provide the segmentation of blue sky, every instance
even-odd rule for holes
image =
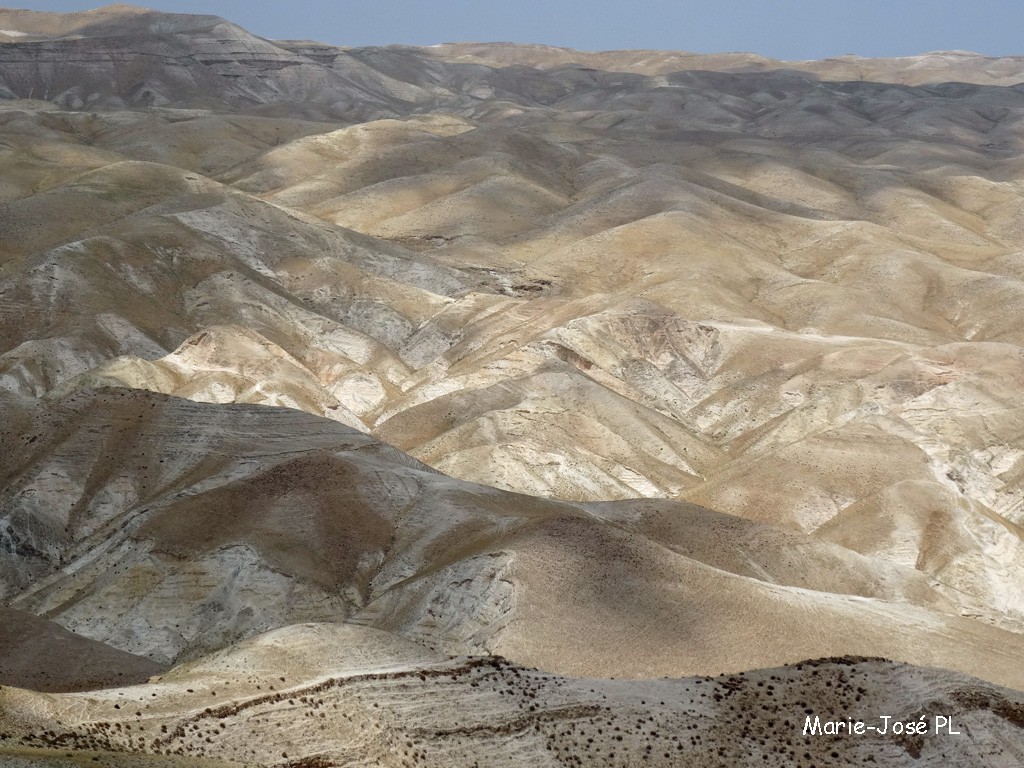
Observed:
[[[908,55],[933,50],[971,50],[990,55],[1024,55],[1024,0],[637,0],[513,0],[504,3],[485,0],[303,0],[257,3],[240,0],[164,0],[150,7],[166,11],[219,14],[264,37],[315,39],[344,46],[399,43],[427,45],[447,41],[507,41],[540,43],[594,50],[633,48],[677,49],[701,52],[748,51],[783,59],[817,58],[852,53],[868,56]],[[85,10],[96,2],[30,2],[7,0],[12,6],[42,10]]]

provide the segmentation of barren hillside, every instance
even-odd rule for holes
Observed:
[[[1024,685],[1024,62],[943,51],[909,59],[778,62],[751,55],[636,51],[589,53],[507,43],[361,49],[258,38],[224,19],[114,6],[69,15],[0,10],[0,604],[10,628],[0,632],[0,683],[48,691],[131,684],[178,664],[160,683],[96,695],[0,690],[0,759],[23,765],[99,759],[127,765],[184,765],[183,760],[269,765],[472,765],[473,750],[495,750],[494,764],[714,765],[820,763],[834,749],[851,765],[881,753],[893,764],[1019,765],[1024,737],[1017,693]],[[852,661],[785,667],[817,658],[860,658],[852,695],[920,717],[950,707],[974,720],[960,742],[810,742],[799,756],[791,733],[762,723],[731,741],[726,711],[691,697],[695,676],[727,674],[744,707],[769,707],[763,687],[782,674],[795,697],[783,720],[829,706]],[[335,650],[296,677],[315,687],[358,676],[357,690],[328,713],[250,689],[210,696],[206,707],[231,707],[228,744],[205,734],[177,678],[213,689],[216,665],[284,646],[294,655],[322,641]],[[147,696],[160,713],[141,740],[102,703],[116,696]],[[583,730],[605,705],[620,719],[658,723],[616,746]],[[285,758],[265,734],[267,721],[287,730],[317,722],[326,734]],[[423,706],[406,713],[395,692],[421,685]],[[465,727],[466,697],[481,696],[480,724]],[[41,674],[40,657],[67,647],[66,660]],[[514,694],[473,675],[515,677]],[[395,648],[401,675],[373,654]],[[342,737],[358,720],[366,741]]]

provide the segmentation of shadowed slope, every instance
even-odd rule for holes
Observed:
[[[3,607],[0,611],[0,685],[55,692],[117,687],[145,682],[149,678],[163,671],[167,668],[148,659],[119,651],[109,646],[76,635],[55,624],[18,610]]]

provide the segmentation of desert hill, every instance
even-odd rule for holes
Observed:
[[[878,660],[844,658],[722,677],[636,682],[563,678],[499,659],[431,657],[421,649],[369,631],[331,625],[303,625],[272,633],[166,674],[147,685],[80,694],[46,695],[10,688],[0,689],[1,754],[8,765],[74,765],[63,754],[96,758],[113,767],[138,765],[141,755],[153,756],[144,765],[255,765],[302,766],[369,764],[388,766],[479,766],[483,757],[493,766],[540,765],[731,765],[806,766],[836,763],[929,766],[973,763],[1010,765],[1022,758],[1019,736],[1023,703],[1019,694],[946,672],[908,667]],[[827,716],[831,712],[888,712],[902,721],[927,719],[928,735],[868,736],[857,741],[803,734],[804,712]],[[933,732],[933,712],[946,712],[971,739]]]
[[[1024,60],[945,51],[904,59],[777,62],[752,55],[635,51],[589,53],[509,43],[353,48],[260,38],[224,19],[113,6],[72,15],[0,10],[0,601],[13,629],[3,634],[2,696],[29,719],[1,722],[9,764],[239,762],[266,764],[469,764],[473,747],[571,765],[597,759],[564,730],[520,740],[562,717],[529,722],[468,681],[491,655],[508,676],[548,675],[570,698],[529,688],[556,711],[596,705],[585,692],[600,689],[627,718],[692,716],[718,730],[685,758],[823,763],[829,753],[722,735],[729,716],[686,697],[694,675],[780,675],[779,667],[821,657],[887,658],[857,665],[873,707],[952,707],[974,723],[966,741],[841,747],[853,763],[880,749],[891,764],[1019,764],[1016,695],[990,685],[1023,690],[1024,612],[1024,249]],[[303,677],[360,676],[360,704],[337,704],[374,734],[348,754],[331,737],[285,759],[248,733],[328,713],[263,701],[232,714],[231,745],[181,736],[171,750],[120,740],[134,723],[94,713],[114,693],[65,698],[21,691],[137,683],[173,664],[202,679],[236,653],[254,665],[266,643],[296,649],[265,666],[292,665],[310,643],[338,650]],[[346,670],[350,653],[375,670],[372,647],[401,659],[401,685],[429,685],[414,739],[368,710],[394,706],[391,681]],[[171,732],[194,715],[192,701],[168,681],[146,690]],[[850,677],[846,664],[785,670],[805,701],[833,695],[812,672]],[[450,702],[486,694],[479,730],[462,734]],[[67,736],[71,759],[40,751],[67,710],[84,719]],[[661,758],[647,739],[619,754],[620,764]],[[34,675],[50,648],[67,648],[71,663]],[[209,701],[225,707],[258,695],[249,689]],[[665,676],[666,712],[647,706]]]
[[[0,447],[5,455],[24,457],[4,474],[1,504],[14,557],[5,564],[3,591],[10,606],[53,620],[81,635],[164,664],[186,661],[257,633],[306,621],[341,620],[394,632],[449,654],[499,654],[524,664],[570,675],[637,678],[727,673],[849,652],[953,669],[1014,687],[1023,687],[1018,634],[951,615],[957,607],[917,571],[799,534],[677,502],[568,503],[523,496],[447,478],[361,432],[295,409],[197,403],[138,390],[106,388],[57,400],[8,399]]]
[[[1012,629],[1021,627],[1020,353],[1019,93],[1013,88],[812,82],[789,74],[681,72],[669,88],[645,76],[578,72],[577,95],[499,115],[490,96],[469,111],[453,107],[339,127],[305,119],[183,109],[76,111],[14,100],[2,109],[5,178],[2,229],[0,382],[31,396],[120,384],[211,402],[248,402],[298,408],[367,431],[452,476],[520,492],[580,501],[658,497],[687,499],[735,515],[775,523],[922,571],[966,614]]]
[[[951,84],[1013,87],[1024,81],[1024,57],[990,58],[962,51],[943,51],[896,59],[864,59],[852,56],[809,62],[776,61],[752,54],[700,54],[666,51],[614,51],[594,53],[532,45],[459,43],[422,48],[403,46],[351,48],[306,41],[275,41],[261,38],[222,18],[210,15],[168,14],[128,5],[111,5],[84,12],[62,14],[0,9],[1,93],[10,98],[42,99],[70,108],[178,107],[228,109],[284,116],[287,110],[352,122],[385,116],[452,108],[482,113],[548,105],[561,110],[574,100],[587,100],[593,83],[615,90],[679,87],[678,81],[696,77],[707,84],[731,84],[730,91],[767,73],[772,84],[873,83],[914,86]]]

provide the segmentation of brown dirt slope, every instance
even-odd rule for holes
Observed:
[[[57,624],[11,608],[1,608],[0,613],[0,685],[12,686],[40,691],[59,692],[119,687],[144,682],[150,677],[164,671],[166,667],[149,659],[120,651],[107,645],[73,634]]]

